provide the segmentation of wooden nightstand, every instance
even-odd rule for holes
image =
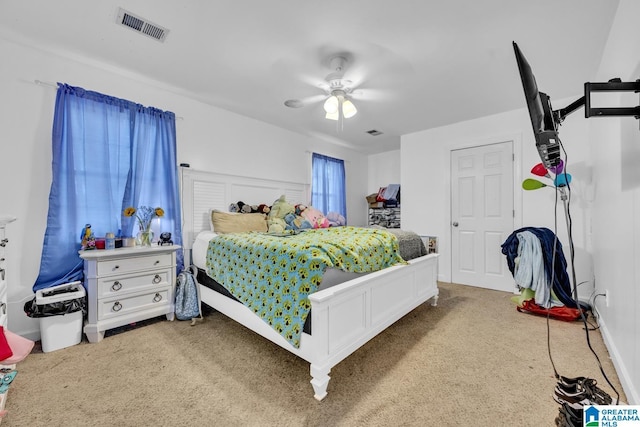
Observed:
[[[165,314],[168,320],[174,320],[176,267],[176,252],[181,246],[172,245],[170,246],[160,246],[125,248],[110,250],[102,250],[80,251],[80,257],[84,259],[84,272],[87,295],[88,318],[83,331],[91,344],[103,340],[105,330]]]

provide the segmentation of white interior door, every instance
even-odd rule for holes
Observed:
[[[452,282],[492,289],[513,292],[514,282],[501,251],[501,244],[513,232],[514,218],[513,183],[514,177],[513,143],[509,141],[451,151],[451,248]]]

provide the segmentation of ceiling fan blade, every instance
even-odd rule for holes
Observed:
[[[284,102],[284,105],[291,108],[299,108],[323,101],[327,98],[327,95],[321,94],[317,94],[319,95],[315,95],[299,99],[289,99]]]
[[[303,83],[309,87],[318,88],[324,91],[328,91],[329,87],[328,83],[324,80],[316,76],[304,75],[300,75],[297,79],[298,81]]]
[[[375,89],[367,88],[357,88],[349,93],[349,96],[355,100],[360,101],[373,101],[388,100],[393,98],[393,92],[390,90]]]

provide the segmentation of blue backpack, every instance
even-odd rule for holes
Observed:
[[[198,318],[202,319],[200,297],[198,284],[195,278],[195,267],[191,266],[183,270],[177,277],[175,304],[175,315],[178,320],[191,320],[192,327]]]

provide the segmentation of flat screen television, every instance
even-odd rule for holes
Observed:
[[[555,119],[549,96],[543,92],[539,91],[531,68],[529,64],[516,43],[513,43],[516,59],[534,134],[536,143],[536,147],[542,162],[547,169],[551,169],[557,166],[560,162],[560,141],[558,133],[558,124]]]

